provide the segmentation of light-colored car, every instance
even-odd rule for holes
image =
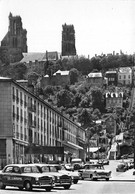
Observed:
[[[65,165],[60,165],[58,166],[57,164],[56,168],[57,168],[59,173],[64,174],[66,174],[72,177],[72,180],[74,184],[77,184],[80,178],[79,175],[78,171],[70,171],[66,170]]]
[[[92,180],[105,179],[106,181],[110,181],[109,180],[111,177],[111,171],[109,170],[105,170],[104,166],[99,164],[87,164],[85,165],[84,165],[83,169],[79,170],[78,172],[80,173],[80,177],[82,180],[86,178],[90,178]]]
[[[60,174],[58,171],[58,169],[57,169],[55,164],[46,164],[36,163],[38,164],[34,164],[32,165],[36,165],[41,173],[45,175],[47,173],[48,175],[48,173],[53,176],[55,177],[55,186],[58,187],[64,187],[64,189],[69,189],[71,187],[72,183],[72,177],[70,175],[66,174],[62,173],[64,174]]]
[[[73,158],[71,161],[71,165],[72,165],[74,170],[78,170],[82,168],[83,164],[82,159],[78,158]]]
[[[4,168],[0,174],[0,189],[5,189],[7,185],[8,186],[17,187],[21,190],[23,190],[24,187],[26,189],[24,190],[30,191],[34,188],[39,188],[44,189],[47,191],[51,191],[51,190],[55,185],[55,177],[49,174],[43,175],[45,174],[41,174],[36,166],[32,166],[28,164],[12,164],[4,167]]]

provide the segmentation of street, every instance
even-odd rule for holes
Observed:
[[[26,190],[21,191],[16,187],[6,187],[6,189],[4,190],[0,190],[0,194],[17,194],[17,193],[21,194],[44,193],[65,194],[89,194],[87,193],[94,194],[134,194],[135,192],[135,180],[133,176],[132,180],[133,178],[133,181],[129,181],[127,177],[123,180],[122,180],[118,178],[115,180],[113,177],[118,177],[125,174],[123,173],[125,172],[116,172],[116,167],[120,160],[113,160],[111,161],[110,161],[109,165],[104,165],[105,169],[108,169],[112,171],[112,177],[110,180],[111,181],[100,180],[96,181],[92,181],[88,179],[83,180],[79,180],[78,184],[72,184],[70,189],[68,190],[64,190],[63,187],[57,188],[59,187],[52,189],[52,191],[51,192],[47,192],[43,189],[33,189],[33,191],[24,191]]]
[[[36,193],[34,194],[44,193],[61,194],[89,194],[87,193],[94,194],[134,194],[135,192],[135,183],[133,182],[116,182],[108,181],[110,182],[102,181],[81,181],[76,185],[72,185],[70,189],[69,190],[65,190],[62,188],[58,188],[54,189],[50,192],[46,192],[45,190],[41,189],[36,190],[36,189],[31,192],[25,191],[26,190],[21,191],[17,188],[15,188],[7,187],[6,190],[1,190],[0,193],[3,194],[17,194],[17,193],[21,194],[25,194]]]

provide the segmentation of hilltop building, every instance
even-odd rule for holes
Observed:
[[[120,67],[118,71],[118,84],[121,85],[126,86],[127,85],[128,86],[132,84],[132,69],[129,67]]]
[[[12,63],[20,61],[23,57],[22,54],[23,52],[27,52],[27,33],[26,29],[23,29],[22,25],[22,21],[20,16],[13,16],[11,12],[9,15],[9,26],[7,34],[5,36],[1,42],[0,53],[0,58],[2,62],[7,63]]]
[[[69,71],[63,71],[59,70],[56,72],[50,77],[47,75],[44,76],[41,81],[41,86],[44,87],[48,85],[58,86],[62,86],[69,85],[70,83],[70,78]]]
[[[101,87],[103,84],[103,76],[101,72],[92,72],[88,74],[87,78],[87,82],[92,86],[97,86]]]
[[[75,39],[75,32],[74,27],[73,25],[69,25],[65,24],[61,27],[63,28],[62,35],[62,56],[75,56],[76,54]]]

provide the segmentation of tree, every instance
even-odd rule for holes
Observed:
[[[81,124],[82,125],[87,125],[91,123],[92,121],[92,117],[90,111],[89,111],[85,108],[84,107],[78,115],[78,120]]]
[[[68,107],[68,108],[72,106],[73,98],[74,97],[72,93],[68,90],[62,89],[64,90],[59,91],[57,94],[57,103],[58,107],[64,106],[62,107]]]
[[[80,93],[76,93],[75,97],[74,98],[74,104],[77,108],[78,107],[80,102],[81,102],[82,94]]]
[[[28,83],[31,84],[36,85],[37,83],[37,79],[38,81],[39,76],[36,72],[32,72],[28,74]]]
[[[87,108],[90,106],[90,98],[86,96],[87,97],[82,98],[82,99],[79,105],[80,107]]]
[[[44,92],[45,94],[49,95],[53,95],[54,93],[54,87],[49,85],[45,87]]]
[[[77,69],[73,68],[69,71],[70,80],[70,84],[76,84],[74,83],[78,81],[78,77],[79,73]]]
[[[93,88],[91,91],[92,99],[92,105],[93,109],[99,108],[98,109],[102,112],[104,112],[104,107],[105,109],[104,104],[104,100],[103,95],[101,89],[97,88]]]

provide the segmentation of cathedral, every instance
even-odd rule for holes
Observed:
[[[63,24],[65,25],[62,25],[63,30],[62,33],[62,56],[74,56],[76,55],[75,40],[75,32],[74,27],[73,25],[69,25]]]
[[[19,62],[23,57],[22,53],[27,53],[27,33],[26,29],[23,29],[22,25],[22,21],[20,16],[13,16],[11,12],[9,15],[9,26],[7,34],[5,36],[1,42],[0,51],[0,60],[4,63],[10,63]]]

